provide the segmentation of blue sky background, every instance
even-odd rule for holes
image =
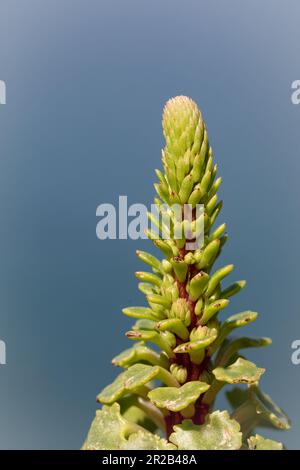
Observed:
[[[121,307],[141,303],[133,272],[141,267],[134,254],[136,249],[150,247],[146,241],[99,241],[96,237],[96,207],[103,202],[116,203],[120,194],[128,195],[129,203],[141,202],[149,205],[153,196],[154,167],[160,167],[160,150],[162,146],[161,113],[164,102],[173,95],[187,94],[197,101],[206,120],[210,138],[223,180],[221,193],[225,203],[219,220],[227,222],[230,240],[223,256],[223,263],[233,262],[236,267],[234,279],[248,279],[248,287],[230,307],[232,313],[249,308],[261,312],[260,320],[248,327],[248,334],[273,337],[273,346],[248,355],[267,371],[262,381],[263,387],[291,416],[293,427],[286,435],[267,434],[284,440],[289,448],[300,448],[300,368],[291,364],[291,342],[300,337],[299,280],[299,131],[300,107],[291,103],[291,82],[300,78],[299,64],[300,34],[299,23],[300,5],[298,1],[256,0],[199,1],[193,0],[97,0],[2,0],[0,7],[0,78],[7,84],[7,104],[0,107],[0,251],[0,337],[7,343],[7,366],[0,366],[0,448],[79,448],[96,409],[95,396],[117,373],[110,363],[111,357],[129,344],[123,334],[132,323],[121,314]]]

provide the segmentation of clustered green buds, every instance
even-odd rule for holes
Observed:
[[[85,449],[172,449],[193,450],[282,449],[282,444],[254,433],[258,426],[289,429],[289,419],[259,387],[259,380],[265,370],[244,358],[240,351],[246,348],[268,346],[272,341],[268,338],[230,337],[233,331],[256,320],[257,313],[250,311],[234,314],[221,321],[218,314],[229,305],[229,299],[245,287],[245,281],[238,281],[228,286],[222,286],[234,266],[230,264],[214,270],[214,263],[219,257],[227,238],[225,223],[216,227],[216,220],[222,207],[217,194],[221,182],[209,143],[205,124],[196,103],[183,95],[168,101],[164,109],[162,122],[166,145],[162,153],[164,172],[156,170],[158,181],[154,186],[157,194],[154,201],[161,209],[161,218],[149,217],[160,231],[155,237],[151,231],[148,236],[162,253],[163,259],[138,250],[137,255],[150,268],[150,272],[137,272],[139,288],[145,295],[148,306],[127,307],[122,312],[137,321],[126,335],[135,344],[112,360],[113,364],[125,370],[97,396],[97,400],[104,406],[97,412],[83,447]],[[235,386],[226,394],[233,412],[213,410],[217,394],[226,384],[245,385],[245,390]],[[179,239],[175,234],[178,223],[187,228],[196,240],[202,229],[203,244],[192,249],[188,247],[186,232]],[[192,207],[192,218],[178,221],[178,204],[182,216],[185,203]],[[199,203],[203,209],[197,220],[196,207]]]

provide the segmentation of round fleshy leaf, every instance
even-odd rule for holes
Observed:
[[[83,446],[83,450],[119,450],[123,444],[126,444],[126,436],[130,430],[130,426],[126,420],[121,416],[119,404],[115,403],[110,407],[106,407],[101,410],[97,410],[96,415],[93,421],[85,442]]]
[[[265,371],[263,368],[259,368],[253,363],[242,358],[238,358],[233,364],[225,368],[219,367],[213,370],[213,373],[217,380],[221,382],[225,382],[231,384],[241,383],[252,384],[258,382],[261,376]]]
[[[136,353],[137,346],[134,346],[123,351],[112,359],[112,364],[122,367],[127,367],[133,363]]]
[[[138,388],[143,386],[147,383],[154,379],[160,372],[160,367],[156,366],[152,366],[141,364],[135,364],[122,373],[115,379],[113,383],[104,388],[97,397],[98,401],[105,404],[110,404],[118,400],[124,394],[129,391],[136,391]]]
[[[277,441],[269,439],[264,438],[257,434],[255,436],[251,436],[247,441],[248,441],[249,450],[282,450],[283,448],[283,444]]]
[[[113,382],[105,387],[100,393],[97,397],[97,401],[98,401],[104,404],[111,404],[118,400],[122,395],[126,392],[124,384],[124,376],[125,372],[124,372],[119,375],[116,378]]]
[[[176,446],[159,437],[159,436],[143,430],[141,430],[136,433],[130,435],[127,441],[122,446],[122,450],[176,450]]]
[[[165,440],[144,429],[140,426],[125,419],[120,413],[120,407],[118,403],[114,403],[111,407],[105,406],[102,410],[98,410],[92,424],[82,449],[85,450],[129,450],[134,449],[161,450],[172,450],[177,448],[174,445],[170,444]]]
[[[188,382],[180,387],[159,387],[149,392],[148,397],[157,407],[166,409],[175,412],[181,411],[191,404],[192,404],[198,399],[200,395],[208,390],[209,385],[204,382],[196,381]]]
[[[240,449],[242,442],[242,436],[239,425],[236,421],[231,419],[226,411],[216,411],[206,416],[205,424],[199,425],[193,424],[191,420],[184,420],[182,424],[174,426],[174,433],[171,434],[170,439],[179,449],[186,450],[235,450]]]
[[[135,364],[128,369],[124,374],[124,385],[126,390],[131,391],[135,390],[140,387],[146,384],[155,378],[160,373],[160,368],[142,364]]]

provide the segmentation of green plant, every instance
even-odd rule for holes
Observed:
[[[159,229],[160,238],[150,230],[147,235],[163,253],[164,259],[160,260],[149,253],[138,251],[137,256],[150,267],[153,272],[138,272],[139,287],[146,297],[149,307],[128,307],[123,310],[124,314],[137,320],[131,331],[126,333],[128,338],[136,342],[134,346],[115,357],[112,362],[125,370],[96,397],[104,407],[97,411],[83,449],[191,449],[195,450],[216,449],[282,449],[282,444],[253,433],[256,427],[271,427],[288,430],[289,422],[286,416],[258,386],[259,379],[265,371],[243,357],[239,352],[246,348],[268,346],[272,341],[268,338],[251,339],[247,337],[231,338],[232,331],[257,319],[257,313],[250,311],[235,314],[221,322],[217,314],[228,306],[230,297],[238,293],[245,285],[245,281],[238,281],[228,287],[222,287],[223,280],[233,271],[233,265],[228,265],[213,272],[213,265],[226,242],[225,223],[215,228],[215,222],[222,206],[216,195],[222,179],[216,177],[217,167],[214,162],[205,124],[197,105],[189,98],[181,96],[168,100],[163,113],[163,128],[166,144],[162,154],[164,172],[156,171],[158,179],[155,202],[160,208],[161,217],[148,216]],[[226,411],[212,411],[217,394],[225,384],[247,384],[245,389],[235,387],[226,393],[233,411],[230,417]],[[202,232],[204,243],[195,249],[188,248],[188,240],[198,240]],[[191,219],[173,207],[183,209],[184,204],[190,204],[193,209]],[[194,209],[201,203],[205,209],[198,215]],[[181,238],[175,237],[179,228],[183,228]],[[150,348],[148,343],[154,343],[155,349]],[[163,236],[167,232],[170,238]]]

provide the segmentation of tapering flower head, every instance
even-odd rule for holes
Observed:
[[[164,135],[166,140],[166,147],[169,153],[173,154],[175,156],[182,156],[189,148],[191,149],[195,141],[200,139],[199,145],[201,145],[203,134],[203,129],[204,125],[200,111],[196,103],[191,98],[184,96],[178,96],[168,100],[164,108],[162,122]]]

